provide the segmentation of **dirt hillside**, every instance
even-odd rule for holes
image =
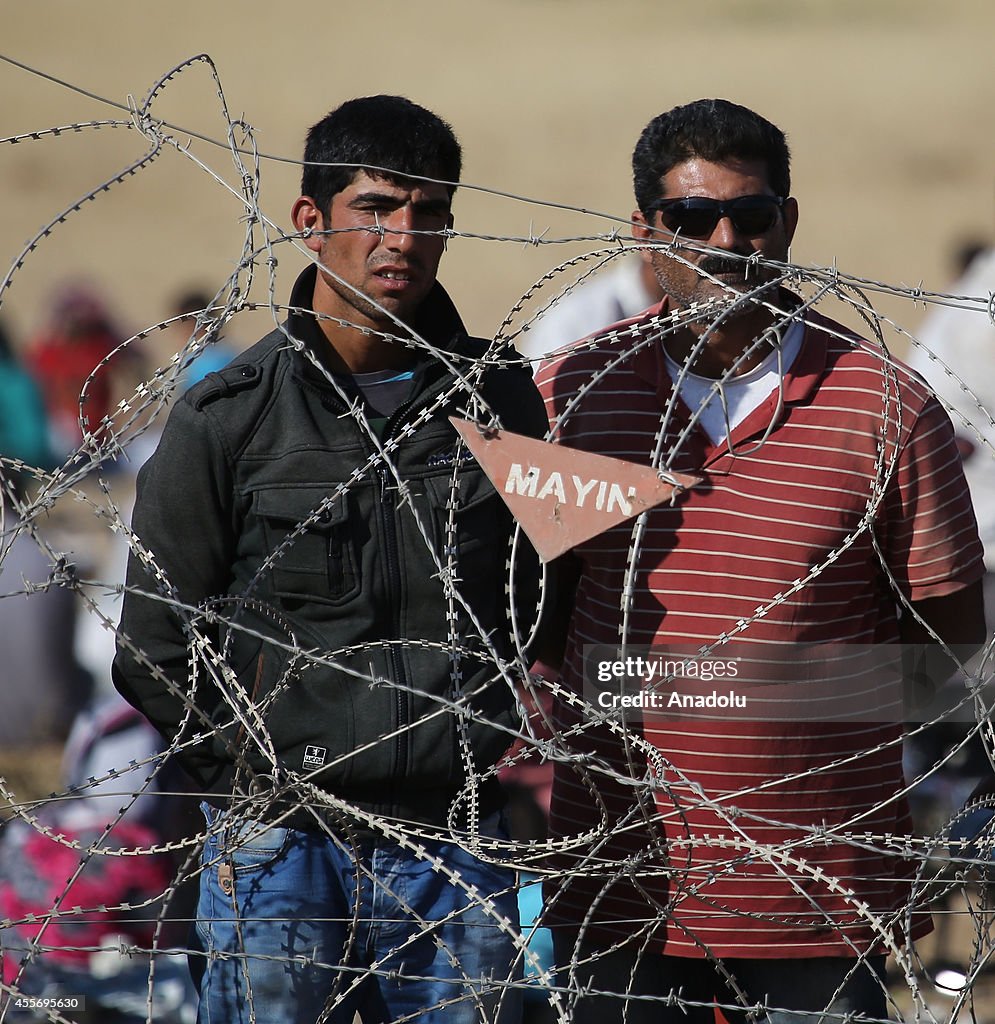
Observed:
[[[668,106],[702,96],[723,96],[751,105],[787,130],[794,153],[794,188],[803,212],[792,258],[882,282],[941,289],[950,281],[950,250],[964,235],[994,235],[995,136],[990,128],[995,72],[989,45],[995,31],[995,4],[976,0],[707,0],[688,6],[652,0],[426,0],[418,5],[360,5],[176,0],[160,5],[37,1],[4,5],[0,18],[0,53],[69,84],[63,85],[0,62],[0,135],[5,137],[93,119],[129,119],[126,111],[68,87],[123,105],[141,101],[156,80],[192,55],[209,53],[216,65],[231,116],[244,118],[261,153],[261,212],[284,229],[297,191],[295,160],[306,127],[345,97],[387,91],[407,94],[451,119],[466,147],[465,181],[505,193],[627,217],[632,207],[628,163],[633,143],[646,120]],[[224,143],[227,123],[207,64],[197,63],[163,86],[151,110],[207,169],[173,148],[66,220],[28,256],[4,295],[3,318],[21,335],[38,324],[53,282],[84,273],[105,291],[132,332],[163,318],[176,288],[193,282],[219,287],[239,260],[245,231],[234,164],[226,149],[186,135],[197,132]],[[0,237],[4,272],[17,259],[26,240],[78,198],[140,157],[148,146],[138,131],[105,127],[0,146],[0,184],[7,199]],[[442,272],[474,331],[491,333],[526,286],[559,261],[593,246],[459,240],[451,245]],[[480,235],[552,239],[611,230],[612,221],[467,189],[457,199],[457,228]],[[878,308],[914,330],[923,307],[884,297]],[[283,299],[301,258],[282,246],[275,294]],[[254,341],[256,325],[244,321],[239,340]],[[266,282],[261,264],[255,288]]]

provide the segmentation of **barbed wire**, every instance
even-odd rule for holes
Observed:
[[[49,568],[45,579],[1,579],[4,604],[55,591],[71,592],[79,606],[187,710],[176,741],[153,754],[110,765],[46,798],[25,795],[0,776],[6,818],[1,839],[10,865],[38,841],[67,873],[30,906],[6,900],[2,928],[4,967],[0,1021],[31,999],[39,1020],[72,1021],[71,1008],[42,1004],[37,979],[51,963],[62,992],[84,984],[107,953],[139,972],[145,1020],[181,1020],[190,1007],[166,1007],[178,954],[183,890],[204,871],[218,871],[222,854],[201,857],[223,826],[198,825],[175,837],[132,826],[135,809],[152,793],[177,795],[162,779],[175,759],[218,737],[246,787],[224,821],[241,823],[243,843],[305,811],[315,829],[352,856],[356,886],[371,885],[416,919],[403,894],[369,872],[359,851],[364,833],[391,842],[464,894],[516,951],[504,977],[475,977],[460,967],[458,949],[446,947],[457,969],[452,995],[426,1017],[468,1000],[489,1021],[494,993],[523,991],[553,1021],[568,1022],[575,999],[601,991],[583,980],[590,954],[584,941],[614,886],[627,882],[641,893],[651,917],[629,923],[644,960],[659,956],[652,933],[694,899],[729,912],[717,883],[765,864],[849,950],[856,970],[871,948],[849,938],[855,920],[868,929],[894,965],[887,993],[891,1012],[929,1021],[952,1020],[970,1010],[992,956],[987,853],[975,843],[951,854],[947,820],[904,834],[874,828],[876,812],[945,778],[952,761],[977,740],[991,763],[995,746],[985,692],[994,640],[990,637],[961,694],[934,719],[909,729],[904,743],[973,712],[953,741],[873,806],[852,809],[831,823],[796,823],[743,805],[752,797],[897,755],[904,738],[895,730],[806,768],[732,786],[717,797],[680,769],[641,729],[560,680],[533,676],[527,653],[536,613],[522,606],[516,574],[523,539],[507,552],[506,613],[516,627],[512,654],[488,631],[463,585],[457,537],[463,441],[447,474],[440,532],[426,517],[400,462],[408,439],[454,403],[485,431],[501,423],[481,389],[487,369],[534,362],[514,348],[542,319],[621,258],[653,248],[691,269],[702,245],[688,240],[646,246],[625,236],[626,218],[463,183],[496,197],[616,223],[611,229],[551,238],[546,233],[444,232],[445,237],[537,246],[590,245],[590,250],[558,262],[512,304],[481,357],[457,357],[394,319],[395,332],[377,332],[444,365],[452,382],[396,434],[382,440],[363,403],[353,398],[286,324],[300,308],[280,302],[279,253],[286,248],[313,261],[300,233],[287,233],[261,207],[263,168],[269,161],[300,162],[258,152],[251,124],[231,116],[214,62],[201,53],[156,79],[143,101],[118,104],[45,74],[48,79],[127,113],[128,118],[84,121],[0,138],[1,148],[119,129],[140,133],[144,153],[54,214],[12,258],[0,285],[0,303],[12,293],[22,270],[60,230],[127,179],[139,177],[168,149],[191,162],[238,201],[245,235],[234,268],[197,316],[187,342],[96,423],[89,422],[90,395],[128,354],[184,320],[173,316],[134,333],[93,367],[79,394],[80,445],[55,470],[0,456],[4,496],[0,571],[16,543],[35,547]],[[128,526],[127,487],[119,473],[143,439],[158,433],[191,365],[239,316],[267,310],[284,340],[333,388],[368,446],[369,456],[288,528],[239,595],[187,604],[158,558]],[[831,550],[755,610],[700,642],[697,654],[714,657],[808,589],[861,539],[871,535],[880,570],[906,615],[917,615],[888,566],[874,529],[897,472],[909,378],[889,349],[889,337],[921,349],[918,339],[875,309],[868,296],[887,296],[995,317],[995,296],[957,295],[872,281],[829,268],[753,259],[758,286],[573,343],[570,357],[607,352],[595,371],[576,386],[549,434],[555,441],[611,376],[692,322],[709,324],[701,342],[739,304],[767,306],[779,333],[833,301],[863,320],[869,339],[823,325],[832,342],[874,360],[880,373],[879,432],[863,508]],[[266,600],[268,575],[335,505],[371,478],[388,487],[433,564],[451,636],[444,642],[413,638],[323,650],[307,645],[283,610]],[[312,772],[286,769],[269,729],[273,706],[292,697],[303,672],[332,669],[358,686],[391,688],[432,708],[420,722],[453,720],[465,783],[450,803],[444,828],[383,818],[320,787],[322,770],[356,759],[414,726],[392,726]],[[125,545],[155,586],[131,592],[172,609],[187,637],[187,673],[180,683],[151,659],[139,637],[122,633],[104,602],[129,590],[123,580],[82,573],[48,522],[68,505],[106,540]],[[556,765],[572,769],[593,810],[589,826],[567,834],[494,836],[480,819],[480,787],[496,777]],[[536,877],[549,883],[545,914],[556,914],[562,892],[578,879],[592,880],[597,893],[576,928],[580,940],[561,963],[537,952],[546,916],[520,925],[500,908],[509,891],[484,892],[439,855],[440,844],[455,842],[485,863],[516,868],[521,891]],[[910,900],[895,910],[874,909],[846,880],[827,871],[813,851],[835,845],[915,865]],[[460,917],[423,921],[386,956],[361,969],[347,956],[359,940],[358,901],[341,961],[296,958],[308,971],[329,972],[328,1020],[372,977],[398,981],[407,949]],[[498,766],[477,765],[467,725],[484,717],[463,687],[466,660],[486,660],[491,684],[514,692],[527,712],[520,727],[483,719],[507,738],[509,750]],[[755,1005],[733,966],[688,924],[678,926],[728,986],[728,999],[706,1004],[678,988],[665,995],[640,994],[618,978],[619,1015],[640,1001],[689,1010],[707,1005],[760,1018],[770,1007]],[[192,67],[207,67],[216,90],[221,131],[215,139],[155,117],[156,102]],[[954,951],[962,981],[946,1004],[913,942],[923,910],[970,925],[971,945]],[[618,642],[623,652],[640,636],[634,622],[652,512],[643,512],[627,528],[624,582],[618,594]],[[449,659],[453,688],[444,695],[389,678],[375,668],[376,654],[430,649]],[[678,466],[700,422],[700,412],[677,424],[677,383],[642,456],[649,465],[667,471]],[[81,883],[117,861],[152,865],[147,891],[126,899],[77,904]],[[286,659],[279,678],[261,699],[233,665],[232,646],[238,637],[255,639]],[[995,428],[995,420],[952,366],[930,353],[963,394],[961,402],[940,401],[988,460],[995,450],[972,416]],[[70,827],[64,812],[97,797],[117,804],[86,828]],[[205,141],[233,160],[239,188],[192,150],[190,139]],[[729,920],[791,926],[799,915],[737,910]],[[771,298],[771,280],[800,296],[788,315]],[[723,831],[699,836],[691,819],[704,810]],[[628,793],[629,809],[620,818],[606,793]],[[630,835],[640,851],[617,857],[615,841]],[[752,834],[790,828],[791,836],[773,844]],[[206,715],[205,693],[216,696],[224,712]],[[606,734],[618,756],[607,756],[598,745]],[[693,858],[701,849],[709,854],[706,874]],[[11,890],[16,873],[6,870],[0,883]],[[2,55],[25,72],[44,74]]]

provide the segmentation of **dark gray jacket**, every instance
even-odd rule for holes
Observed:
[[[157,451],[140,472],[132,527],[153,561],[146,565],[132,554],[113,675],[116,686],[169,739],[180,737],[186,769],[215,797],[285,783],[288,769],[328,792],[375,813],[439,824],[466,778],[468,757],[476,769],[491,767],[509,745],[518,720],[510,686],[495,670],[492,655],[513,656],[508,623],[507,564],[513,523],[503,503],[446,418],[465,414],[471,395],[437,359],[418,364],[411,399],[389,419],[381,442],[404,435],[391,458],[407,490],[405,494],[331,383],[276,330],[190,391],[172,410]],[[491,366],[477,387],[506,430],[540,437],[548,426],[542,404],[527,369]],[[468,337],[448,296],[438,284],[423,304],[415,329],[468,373],[487,346]],[[513,575],[525,624],[534,619],[538,563],[527,543]],[[321,346],[313,316],[292,315],[287,324],[293,337]],[[315,272],[312,267],[297,280],[291,305],[309,308]],[[439,575],[452,574],[464,603],[448,599]],[[500,798],[493,782],[483,790],[482,813],[495,808]],[[440,701],[465,704],[471,713],[456,716]],[[230,676],[217,668],[219,652]]]

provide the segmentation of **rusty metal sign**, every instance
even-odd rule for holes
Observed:
[[[511,511],[545,563],[573,547],[632,517],[671,499],[676,493],[700,483],[701,477],[655,470],[646,466],[503,431],[486,431],[472,421],[450,416],[450,420]]]

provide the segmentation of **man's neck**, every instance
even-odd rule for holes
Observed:
[[[382,336],[386,334],[397,336],[403,333],[401,326],[391,320],[380,323],[344,324],[336,319],[324,319],[319,316],[315,320],[327,343],[319,355],[330,372],[350,375],[388,370],[403,370],[411,368],[417,362],[417,351],[413,348]],[[319,312],[317,301],[314,307]]]
[[[328,369],[335,373],[352,375],[387,370],[409,370],[417,361],[417,351],[396,341],[389,341],[375,335],[365,336],[360,329],[342,327],[327,321],[318,320],[319,326],[328,343],[324,351],[320,354]],[[397,325],[382,328],[398,333]]]
[[[772,328],[776,321],[773,313],[768,308],[759,308],[754,311],[716,322],[693,324],[664,339],[664,346],[668,354],[682,365],[694,354],[694,360],[688,369],[699,376],[717,379],[731,374],[737,376],[748,372],[761,363],[772,351],[775,335]]]

